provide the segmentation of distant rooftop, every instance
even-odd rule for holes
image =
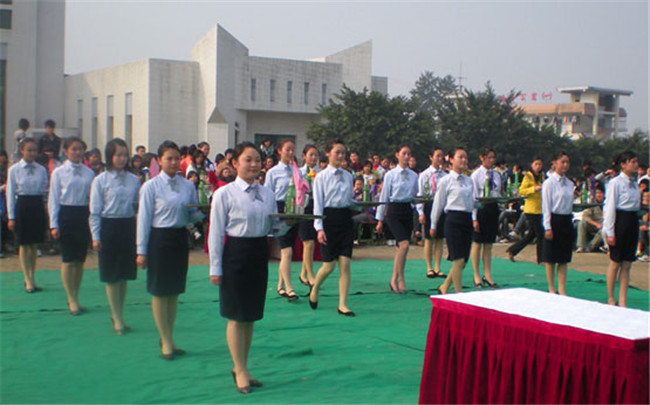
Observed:
[[[559,93],[578,93],[595,92],[609,94],[617,94],[622,95],[629,96],[633,94],[633,92],[628,90],[615,89],[605,88],[590,86],[575,86],[571,87],[566,87],[558,88]]]

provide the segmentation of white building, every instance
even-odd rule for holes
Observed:
[[[250,56],[247,48],[221,26],[215,26],[191,48],[191,61],[175,61],[150,59],[92,72],[65,77],[65,103],[64,126],[78,130],[90,147],[101,146],[114,137],[123,137],[133,147],[141,144],[153,151],[164,140],[169,139],[181,144],[190,144],[205,140],[210,143],[214,152],[220,152],[244,140],[259,143],[265,137],[276,139],[289,137],[295,139],[298,151],[307,141],[305,134],[309,123],[320,119],[316,108],[340,91],[343,84],[357,91],[367,89],[387,93],[387,78],[371,76],[372,46],[370,41],[318,60],[304,61]]]
[[[0,145],[11,151],[14,145],[13,132],[17,129],[19,118],[29,119],[32,128],[42,128],[46,119],[54,119],[60,127],[63,123],[64,107],[61,101],[64,93],[64,44],[65,2],[52,1],[0,0]]]

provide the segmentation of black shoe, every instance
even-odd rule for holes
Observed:
[[[288,296],[286,292],[283,288],[280,288],[276,290],[278,295],[281,297],[286,298]]]
[[[174,348],[176,349],[173,349],[173,354],[176,356],[182,356],[186,354],[186,351],[182,349],[178,348]]]
[[[309,286],[307,287],[311,286],[311,282],[310,284],[309,280],[305,280],[301,277],[303,276],[301,274],[299,277],[300,282],[304,285]]]
[[[164,354],[166,353],[161,353],[161,358],[164,360],[169,361],[174,360],[175,356],[173,352],[172,353]]]
[[[313,308],[313,310],[317,309],[318,305],[318,301],[311,301],[311,298],[307,299],[309,300],[309,304],[312,310]],[[314,286],[312,285],[310,285],[310,289],[309,292],[308,297],[310,297],[312,291]]]
[[[250,380],[248,386],[241,387],[237,386],[236,374],[234,370],[231,370],[232,376],[233,376],[233,380],[236,386],[238,391],[242,394],[247,394],[251,392],[251,386],[261,387],[262,383],[257,380]],[[253,385],[253,381],[255,384],[259,384],[257,385]]]
[[[396,294],[400,294],[402,293],[398,290],[393,288],[391,283],[389,281],[389,287],[392,292]]]
[[[289,302],[291,302],[299,299],[298,295],[295,292],[294,290],[289,290],[286,297]]]
[[[341,309],[337,309],[338,313],[345,316],[350,317],[354,317],[355,315],[356,314],[352,311],[348,311],[346,312],[339,310]]]
[[[490,283],[483,275],[482,282],[484,283],[490,287],[491,288],[499,288],[499,286],[495,283]]]

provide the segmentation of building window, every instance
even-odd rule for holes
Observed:
[[[0,4],[12,4],[12,0],[0,0]]]
[[[91,132],[90,147],[92,148],[96,147],[97,143],[98,121],[98,115],[97,117],[98,109],[98,97],[92,98],[91,111]]]
[[[276,81],[275,79],[271,79],[270,82],[270,102],[274,102],[275,100],[275,93]]]
[[[114,135],[114,125],[113,102],[113,95],[109,95],[107,98],[107,119],[106,140],[107,142],[112,139],[113,139]]]
[[[256,99],[256,79],[254,78],[251,79],[250,89],[250,93],[251,101],[255,101]]]
[[[11,29],[12,10],[5,9],[1,9],[3,10],[0,10],[0,29]]]
[[[133,123],[132,106],[132,93],[125,93],[125,128],[124,132],[127,145],[132,146],[132,127]]]
[[[322,84],[321,93],[321,104],[324,105],[326,104],[327,98],[327,84],[325,83]]]
[[[303,93],[303,101],[305,105],[309,104],[309,82],[304,82]]]
[[[80,99],[77,102],[77,121],[78,137],[82,139],[83,133],[83,101],[84,100]]]
[[[240,129],[239,122],[235,122],[234,127],[234,137],[235,145],[239,145]]]
[[[287,103],[291,104],[292,102],[292,81],[287,81]]]

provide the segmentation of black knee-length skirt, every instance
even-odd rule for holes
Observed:
[[[470,253],[472,241],[472,214],[469,212],[453,211],[447,211],[444,226],[448,252],[448,260],[453,261],[460,259],[468,260]]]
[[[323,262],[331,262],[338,259],[339,256],[352,257],[352,253],[354,238],[354,225],[352,219],[352,212],[347,208],[325,208],[324,213],[323,226],[327,241],[327,245],[321,245],[321,254]]]
[[[281,236],[277,237],[278,244],[281,249],[289,248],[293,248],[296,238],[298,235],[299,223],[291,227],[288,232]],[[284,201],[277,201],[278,213],[285,213],[285,205]]]
[[[150,234],[147,253],[147,291],[154,296],[166,296],[182,294],[185,290],[188,267],[188,257],[189,251],[187,231],[186,228],[152,228]]]
[[[47,220],[43,198],[41,195],[34,195],[30,196],[18,196],[15,207],[15,232],[18,246],[38,244],[44,242],[45,233],[47,226]]]
[[[572,222],[572,215],[567,215],[551,214],[551,226],[553,234],[553,239],[549,240],[544,237],[542,256],[542,262],[547,263],[570,263],[572,256],[572,250],[575,237],[575,234]]]
[[[101,226],[100,239],[102,248],[98,255],[99,271],[100,281],[105,282],[112,283],[124,280],[135,280],[137,275],[136,256],[136,225],[135,218],[101,218]]]
[[[91,240],[88,220],[89,214],[89,210],[88,206],[62,206],[60,207],[59,218],[60,244],[63,263],[80,262],[85,262],[88,248]]]
[[[253,322],[263,318],[264,309],[268,279],[268,250],[266,237],[250,238],[226,236],[222,262],[223,272],[220,288],[220,312],[223,317],[231,320],[243,322]]]
[[[410,241],[413,228],[413,212],[410,203],[389,203],[387,208],[388,210],[385,220],[394,236],[395,239],[398,243],[405,240]]]
[[[624,261],[628,262],[632,262],[636,260],[636,251],[638,242],[639,230],[639,224],[638,215],[636,212],[616,210],[616,214],[614,227],[615,237],[615,245],[610,247],[610,258],[613,262],[620,263]]]
[[[432,239],[430,233],[431,225],[431,214],[433,202],[427,202],[424,206],[424,210],[425,222],[424,226],[425,231],[423,236],[427,239]],[[433,239],[438,240],[444,239],[445,235],[444,226],[446,215],[444,211],[440,216],[437,222],[436,227],[436,234]]]
[[[299,223],[299,234],[301,241],[312,241],[316,240],[316,232],[314,228],[314,221],[307,221]],[[313,214],[313,200],[310,200],[304,211],[305,214]]]
[[[490,203],[483,206],[483,207],[477,210],[477,219],[479,223],[479,232],[473,232],[472,237],[473,241],[479,243],[494,243],[498,232],[498,227],[499,209],[497,203]]]

